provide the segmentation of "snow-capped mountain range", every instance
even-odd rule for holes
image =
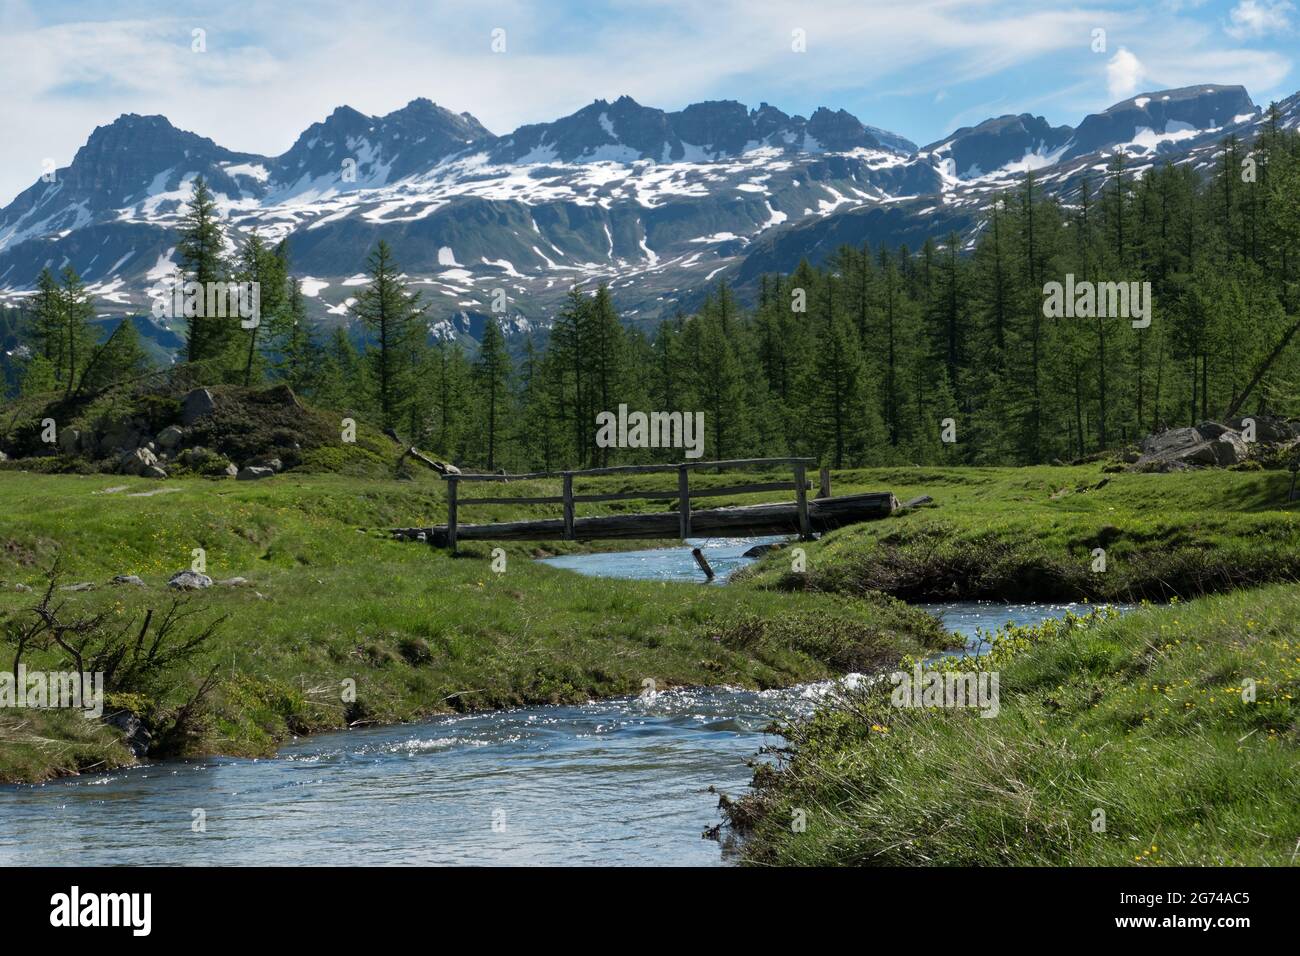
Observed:
[[[910,243],[972,228],[989,199],[1031,169],[1048,189],[1064,190],[1123,149],[1135,174],[1166,160],[1207,165],[1226,135],[1251,140],[1266,117],[1240,86],[1201,86],[1136,95],[1071,127],[1026,114],[990,119],[923,148],[839,110],[819,109],[806,119],[764,104],[753,110],[733,101],[702,102],[670,113],[625,98],[596,101],[569,116],[495,137],[469,113],[456,113],[422,98],[378,118],[343,106],[303,132],[291,148],[277,158],[234,152],[158,117],[127,114],[93,132],[70,164],[28,188],[0,212],[0,301],[14,303],[29,295],[41,268],[74,265],[97,295],[102,312],[147,311],[150,292],[169,281],[175,269],[175,229],[195,176],[202,175],[216,195],[232,246],[254,228],[270,242],[288,238],[293,267],[320,318],[345,318],[364,277],[365,256],[378,238],[386,238],[414,288],[423,291],[434,335],[477,335],[496,288],[506,289],[512,332],[544,325],[571,284],[610,281],[626,319],[649,321],[668,314],[723,276],[746,288],[764,271],[791,269],[804,256],[816,262],[844,242]],[[1293,128],[1300,120],[1300,93],[1279,104],[1282,123]]]

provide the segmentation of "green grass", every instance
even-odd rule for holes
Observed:
[[[0,781],[38,782],[57,776],[95,770],[106,770],[133,763],[131,755],[121,742],[120,735],[105,723],[85,719],[79,712],[0,710]]]
[[[1210,470],[1172,474],[1103,473],[1100,465],[1068,467],[856,470],[835,474],[834,494],[890,489],[902,500],[928,493],[935,503],[883,521],[853,526],[831,533],[807,548],[808,574],[790,575],[788,557],[773,556],[745,574],[768,586],[847,593],[881,591],[909,600],[990,599],[1017,600],[1162,600],[1177,596],[1187,597],[1269,582],[1300,580],[1300,502],[1284,505],[1291,478],[1287,472]],[[1094,550],[1105,549],[1106,572],[1093,571]]]
[[[882,596],[794,594],[759,588],[593,579],[534,563],[532,545],[510,544],[505,574],[490,570],[491,544],[465,545],[460,556],[388,537],[389,527],[440,523],[445,515],[442,486],[431,476],[401,481],[290,473],[257,483],[192,479],[159,482],[108,475],[2,474],[0,485],[0,615],[21,616],[36,600],[14,586],[42,587],[42,570],[61,554],[68,583],[93,582],[89,593],[61,592],[71,611],[105,610],[123,624],[170,601],[167,578],[190,565],[194,548],[204,548],[207,573],[217,580],[240,576],[252,582],[246,587],[214,587],[192,598],[209,616],[228,615],[218,637],[134,711],[162,715],[179,706],[215,665],[220,677],[196,752],[265,755],[287,736],[369,722],[405,721],[445,711],[586,700],[594,696],[638,693],[648,678],[663,686],[727,683],[766,688],[884,664],[905,653],[951,641],[931,617]],[[127,761],[121,745],[48,711],[11,711],[0,715],[0,780],[36,780],[78,767]],[[482,509],[482,520],[545,512],[494,505]],[[148,587],[112,586],[106,582],[116,574],[139,574]],[[52,655],[25,657],[28,666],[54,668]],[[534,495],[542,484],[509,485],[510,494]],[[343,702],[343,681],[356,681],[357,701]],[[0,642],[0,666],[8,667],[13,649]],[[610,482],[611,490],[635,487],[629,482]]]
[[[748,863],[822,865],[1274,865],[1295,863],[1300,832],[1300,636],[1300,587],[1283,585],[1142,610],[1120,617],[1097,616],[1005,632],[983,666],[1000,674],[1000,713],[992,718],[957,709],[907,710],[891,706],[888,682],[854,694],[789,731],[794,755],[781,771],[760,770],[757,795],[732,807],[733,819],[749,833],[744,855]],[[1248,680],[1256,682],[1254,702],[1242,700]],[[791,826],[798,810],[807,824],[802,833]],[[1104,811],[1104,833],[1093,829],[1098,810]]]

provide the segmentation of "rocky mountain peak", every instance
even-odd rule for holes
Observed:
[[[324,120],[308,127],[289,150],[274,161],[273,178],[287,192],[310,188],[347,188],[351,186],[376,185],[430,169],[449,156],[467,148],[472,142],[490,138],[492,134],[470,113],[454,113],[425,98],[416,98],[407,105],[382,116],[369,116],[349,106],[338,107]],[[355,178],[346,178],[339,173],[350,159]]]
[[[1123,147],[1127,152],[1152,154],[1251,119],[1259,112],[1243,86],[1208,84],[1140,94],[1115,104],[1102,112],[1087,116],[1077,128],[1066,159],[1103,149]]]
[[[842,151],[861,147],[878,148],[882,145],[879,140],[868,132],[863,124],[853,115],[842,109],[833,111],[825,107],[819,107],[808,120],[807,132],[823,150]]]
[[[926,146],[922,151],[934,158],[950,176],[967,179],[1002,170],[1035,168],[1044,165],[1061,152],[1075,132],[1071,126],[1053,127],[1044,117],[1023,113],[1018,115],[1005,115],[984,121],[973,127],[962,127],[943,140]]]
[[[437,104],[424,96],[412,100],[405,106],[388,114],[381,119],[385,123],[399,123],[422,127],[432,133],[444,134],[451,139],[466,143],[492,136],[491,132],[485,127],[469,112],[456,113]]]

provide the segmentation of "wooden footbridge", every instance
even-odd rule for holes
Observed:
[[[696,461],[659,465],[631,465],[573,471],[524,474],[442,474],[447,486],[447,522],[444,526],[392,529],[395,538],[423,541],[455,551],[458,540],[569,540],[687,538],[693,536],[729,535],[798,534],[803,538],[844,525],[886,517],[899,505],[890,491],[831,497],[829,469],[820,469],[819,495],[809,500],[808,470],[817,466],[815,458],[769,458],[714,461]],[[676,489],[627,491],[597,494],[574,494],[574,480],[588,477],[668,472],[677,473]],[[459,525],[459,509],[469,506],[496,505],[547,505],[562,504],[564,517],[483,524]],[[460,497],[461,483],[504,482],[561,478],[563,493],[557,496],[523,497]],[[791,466],[794,479],[691,489],[690,476],[694,470],[771,469],[778,466]],[[623,500],[674,501],[677,507],[664,512],[576,517],[577,504]],[[692,510],[691,499],[793,490],[795,501]]]

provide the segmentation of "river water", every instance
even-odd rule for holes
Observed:
[[[725,688],[673,690],[646,697],[443,717],[415,724],[326,734],[290,743],[274,759],[171,762],[71,778],[40,786],[0,788],[0,864],[262,864],[281,865],[486,864],[727,865],[729,848],[701,835],[720,820],[717,791],[740,795],[752,775],[748,764],[763,746],[780,740],[762,733],[773,719],[806,713],[826,690],[825,684],[762,692]],[[556,558],[547,562],[587,573],[703,580],[687,548]],[[961,603],[933,607],[951,629],[969,637],[1009,621],[1028,623],[1083,608],[1077,605],[1013,605]],[[699,540],[720,578],[745,562],[740,553],[761,539]]]

